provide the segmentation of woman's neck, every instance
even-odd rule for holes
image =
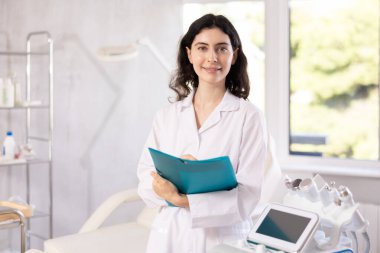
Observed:
[[[226,91],[225,87],[218,88],[220,87],[211,87],[199,86],[196,90],[193,100],[194,107],[196,119],[198,129],[200,128],[221,101],[223,98]]]
[[[196,90],[193,100],[194,105],[199,106],[197,107],[203,108],[216,107],[222,99],[223,98],[226,91],[225,87],[219,87],[201,86],[200,84]]]

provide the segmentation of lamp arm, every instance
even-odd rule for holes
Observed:
[[[154,46],[152,42],[147,38],[144,38],[137,40],[137,44],[145,46],[149,49],[156,58],[160,64],[164,67],[167,72],[171,73],[173,69],[170,66],[170,65],[158,50],[156,46]]]

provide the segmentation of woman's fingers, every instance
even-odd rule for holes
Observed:
[[[154,181],[157,183],[161,184],[166,183],[170,183],[169,181],[162,177],[156,172],[151,172],[151,175]]]
[[[158,174],[157,172],[153,172],[153,170],[150,174],[154,180],[159,180],[161,178]]]
[[[181,156],[182,159],[191,160],[199,160],[193,156],[194,155],[189,154],[185,154]]]
[[[157,193],[156,194],[163,198],[167,200],[172,196],[175,194],[179,193],[178,192],[177,188],[169,181],[161,177],[158,173],[154,172],[151,172],[151,175],[153,179],[152,186],[153,190]]]

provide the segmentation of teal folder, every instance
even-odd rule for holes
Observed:
[[[237,186],[237,182],[234,170],[228,156],[224,156],[205,160],[188,160],[179,158],[165,153],[155,149],[149,148],[156,170],[160,175],[171,182],[176,186],[180,193],[187,194],[191,194],[202,193],[225,190],[231,190]]]

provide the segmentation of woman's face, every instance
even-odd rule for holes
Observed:
[[[212,85],[220,85],[224,88],[227,74],[230,72],[231,65],[235,63],[237,56],[237,49],[234,51],[232,47],[231,42],[228,35],[218,28],[206,28],[196,35],[192,43],[191,48],[186,48],[188,57],[199,79],[199,85],[203,85],[207,84]]]

